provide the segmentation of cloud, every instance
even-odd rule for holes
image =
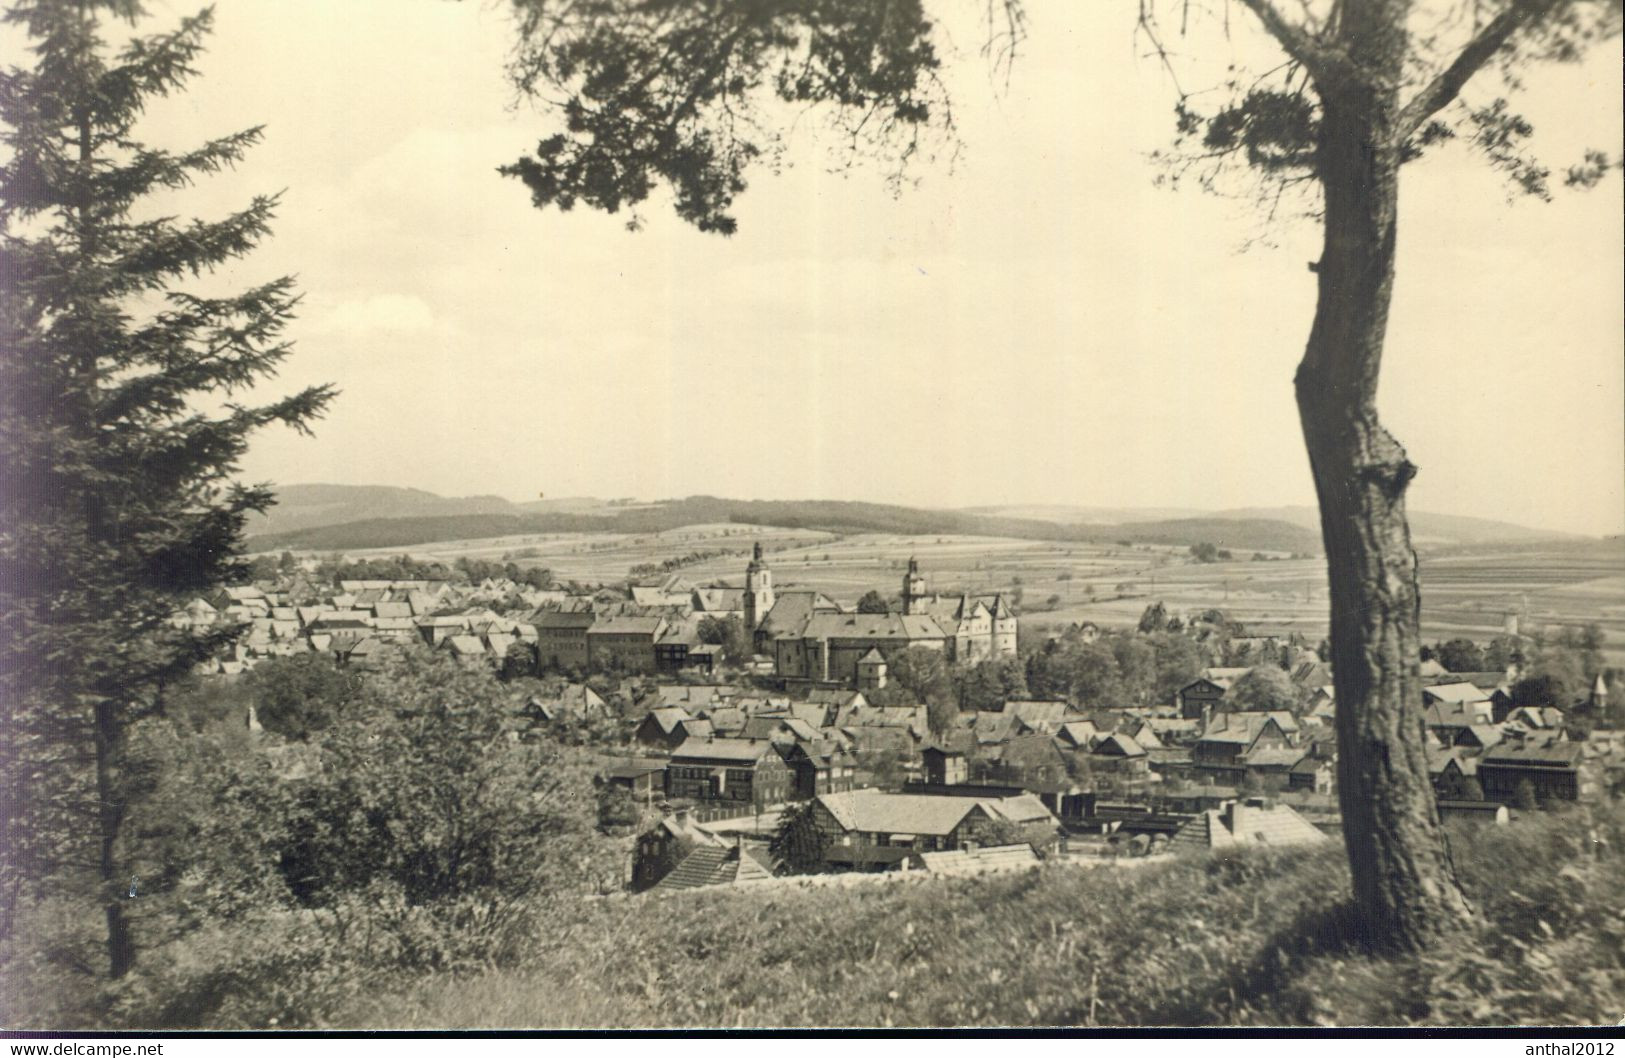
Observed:
[[[375,295],[364,299],[344,301],[317,323],[314,328],[318,333],[339,333],[358,334],[380,332],[403,333],[427,331],[435,324],[434,313],[428,304],[416,296],[390,293]]]

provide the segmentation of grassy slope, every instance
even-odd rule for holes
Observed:
[[[1348,888],[1340,847],[1205,857],[1114,870],[1056,866],[1015,876],[818,888],[793,887],[594,901],[570,928],[539,938],[525,967],[460,979],[437,975],[376,993],[334,1024],[385,1027],[1000,1025],[1419,1024],[1615,1023],[1625,1000],[1625,812],[1536,816],[1506,828],[1456,832],[1456,857],[1469,892],[1484,914],[1482,931],[1426,958],[1384,959],[1361,954],[1343,938],[1337,909]]]

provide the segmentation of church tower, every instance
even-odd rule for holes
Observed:
[[[907,572],[903,581],[902,600],[903,613],[907,615],[915,612],[914,605],[915,601],[925,597],[925,582],[919,571],[917,559],[911,556],[908,562]]]
[[[753,556],[746,570],[744,594],[744,623],[747,632],[754,635],[760,628],[767,615],[774,605],[774,596],[771,571],[764,560],[762,543],[756,542],[753,549]]]

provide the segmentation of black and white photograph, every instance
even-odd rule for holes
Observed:
[[[14,1053],[168,1055],[171,1051],[21,1051],[17,1043],[124,1035],[202,1043],[546,1034],[1054,1033],[1135,1040],[1480,1030],[1607,1056],[1625,1018],[1625,312],[1621,0],[213,0],[0,0],[0,1029]]]

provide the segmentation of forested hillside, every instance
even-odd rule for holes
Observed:
[[[1184,546],[1207,542],[1222,548],[1310,553],[1319,551],[1319,535],[1305,527],[1271,519],[1194,518],[1113,524],[1075,524],[846,501],[747,501],[701,496],[636,506],[603,506],[589,513],[535,512],[493,497],[447,500],[411,490],[389,490],[400,496],[363,490],[355,504],[340,502],[341,493],[326,491],[315,494],[332,502],[306,502],[310,489],[333,490],[338,486],[294,486],[285,491],[294,504],[288,520],[304,527],[282,530],[274,512],[249,539],[250,550],[343,550],[405,546],[449,540],[551,532],[660,532],[688,525],[729,522],[800,529],[916,535],[954,534],[1087,543],[1110,543],[1118,540]],[[321,519],[361,511],[380,512],[337,523],[308,524]],[[462,503],[493,510],[459,510]]]

